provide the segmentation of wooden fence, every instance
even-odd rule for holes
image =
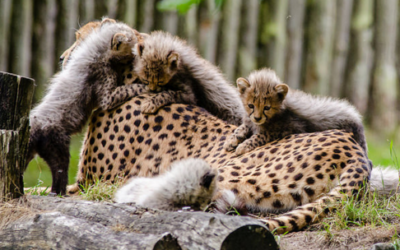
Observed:
[[[0,0],[0,70],[35,78],[38,85],[36,100],[43,95],[41,91],[48,80],[58,69],[58,59],[62,52],[73,43],[75,30],[88,21],[107,16],[121,20],[142,32],[162,29],[186,39],[192,44],[198,47],[200,52],[205,58],[218,65],[233,83],[238,76],[246,76],[252,70],[263,67],[272,67],[283,80],[293,88],[300,88],[312,93],[348,98],[357,107],[366,118],[366,122],[378,132],[393,132],[398,122],[400,106],[399,83],[400,68],[399,63],[400,48],[398,11],[400,0],[228,0],[224,0],[221,9],[216,9],[215,0],[204,0],[198,5],[194,5],[185,15],[180,15],[175,12],[161,12],[156,8],[158,0]]]

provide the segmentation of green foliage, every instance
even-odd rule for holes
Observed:
[[[158,10],[163,11],[172,11],[177,10],[180,14],[184,14],[191,8],[193,4],[197,4],[196,5],[200,4],[201,0],[163,0],[157,4],[157,6]],[[222,5],[224,0],[215,0],[215,4],[217,9],[220,9]]]
[[[177,10],[180,14],[184,14],[185,13],[190,9],[193,4],[199,4],[201,0],[163,0],[157,4],[157,8],[161,11],[168,11]]]
[[[45,161],[38,156],[32,160],[29,164],[27,169],[24,174],[24,187],[31,187],[37,185],[39,178],[41,182],[40,186],[51,186],[52,182],[52,178],[50,170]],[[68,175],[68,184],[72,184],[75,183],[75,178],[77,174],[79,160],[80,150],[82,143],[83,138],[83,134],[73,136],[71,143],[71,148],[70,152],[71,156],[70,161]]]
[[[40,187],[43,185],[43,181],[40,178],[40,173],[38,178],[37,183],[36,185],[28,189],[27,192],[28,193],[31,195],[46,196],[48,195],[48,192],[49,186],[45,187],[46,188]]]
[[[116,181],[113,183],[105,182],[101,180],[97,180],[94,184],[87,187],[83,186],[81,186],[82,191],[80,192],[81,198],[86,199],[84,200],[99,201],[112,201],[113,198],[117,190],[123,183],[123,178],[116,177]]]
[[[383,226],[390,226],[394,221],[398,221],[400,218],[400,195],[398,194],[390,196],[385,196],[379,195],[375,192],[366,192],[366,195],[361,199],[357,196],[342,200],[339,205],[340,208],[335,211],[332,216],[324,220],[324,227],[327,232],[331,230],[332,228],[336,230],[348,229],[355,226],[360,227],[368,226],[372,227]],[[326,229],[329,225],[329,230]]]

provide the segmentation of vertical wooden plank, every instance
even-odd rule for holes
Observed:
[[[350,27],[353,3],[353,0],[338,0],[337,3],[336,28],[335,33],[333,54],[330,81],[330,95],[336,97],[340,97],[345,76],[344,72],[345,72],[346,63],[347,55],[349,47]]]
[[[0,71],[7,71],[8,69],[9,44],[10,28],[11,19],[12,7],[12,1],[10,0],[3,0],[1,1],[0,2]]]
[[[267,26],[268,32],[271,37],[268,42],[267,49],[267,56],[268,66],[275,70],[278,76],[283,80],[285,75],[285,64],[286,42],[286,25],[288,6],[288,0],[281,0],[279,1],[273,1],[269,12],[272,17],[271,21]]]
[[[372,32],[373,22],[373,10],[374,0],[355,0],[354,3],[351,23],[350,38],[350,47],[346,66],[345,77],[342,96],[345,97],[353,103],[362,114],[366,114],[369,96],[369,92],[371,80],[371,72],[373,60],[372,40],[373,30]]]
[[[93,0],[85,0],[83,1],[84,5],[84,9],[83,22],[85,24],[89,22],[94,20],[95,18],[95,1]]]
[[[239,50],[239,61],[238,59],[239,67],[239,76],[246,76],[253,70],[257,69],[257,53],[256,55],[257,49],[258,25],[258,19],[259,7],[260,5],[258,0],[249,0],[243,5],[244,13],[244,21],[242,22],[240,36],[239,38],[241,43]]]
[[[396,109],[397,99],[397,87],[398,82],[395,65],[395,57],[397,36],[398,6],[397,0],[389,0],[381,1],[377,0],[375,4],[376,8],[375,44],[375,63],[373,71],[372,88],[372,104],[373,102],[371,117],[371,127],[384,134],[391,133],[397,125]]]
[[[221,14],[220,11],[216,9],[215,0],[207,0],[207,4],[209,23],[207,26],[202,22],[205,20],[201,20],[201,34],[199,39],[203,39],[206,38],[205,42],[201,42],[204,40],[200,40],[199,44],[206,44],[204,51],[204,57],[209,61],[215,64],[217,59],[218,37]],[[203,34],[208,34],[207,36]]]
[[[317,1],[319,0],[310,2],[310,12],[308,15],[309,19],[307,25],[308,25],[307,38],[306,64],[305,73],[304,90],[316,94],[329,95],[329,83],[331,67],[332,48],[333,44],[335,22],[336,18],[336,1]]]
[[[177,11],[166,11],[162,13],[162,29],[174,35],[176,35],[178,30],[178,16]]]
[[[152,31],[154,24],[154,15],[155,9],[154,11],[155,4],[155,0],[147,0],[142,3],[143,4],[142,15],[142,22],[140,26],[140,32],[148,33]]]
[[[118,4],[118,0],[108,0],[107,3],[107,8],[108,10],[106,14],[109,18],[116,19],[117,16],[118,6],[119,8]]]
[[[198,7],[197,5],[193,5],[190,9],[185,15],[184,20],[184,27],[185,31],[184,32],[189,44],[196,46],[198,44],[197,41],[198,28],[197,25],[197,15]]]
[[[32,71],[32,76],[38,84],[35,99],[36,100],[40,99],[43,93],[44,87],[51,76],[55,71],[54,63],[55,47],[55,38],[54,36],[56,20],[56,6],[55,1],[52,0],[34,1],[34,7],[32,47],[34,48],[32,51],[32,63],[31,67]]]
[[[137,10],[138,12],[137,5],[137,0],[126,0],[125,2],[124,21],[126,23],[130,26],[134,28],[136,28],[137,24],[136,20],[137,18]]]
[[[241,10],[242,0],[237,0],[233,1],[225,1],[224,3],[223,12],[224,18],[222,26],[222,30],[221,49],[219,57],[219,62],[223,71],[228,79],[232,82],[236,77],[236,73],[235,71],[237,55],[239,32],[239,25],[241,21]]]
[[[67,14],[67,48],[73,44],[75,40],[75,31],[78,29],[79,25],[78,12],[79,14],[79,0],[66,0],[65,3]],[[59,56],[61,55],[56,55]]]
[[[286,60],[285,81],[291,88],[298,89],[300,88],[300,80],[302,79],[301,75],[303,52],[303,46],[304,34],[303,36],[304,17],[306,6],[305,7],[306,1],[304,0],[290,0],[288,8],[287,33],[287,47]]]
[[[9,70],[10,72],[29,77],[31,74],[30,70],[31,60],[31,50],[32,52],[31,44],[33,13],[33,4],[31,0],[13,0],[11,31],[10,35],[11,39],[10,47],[9,66]]]

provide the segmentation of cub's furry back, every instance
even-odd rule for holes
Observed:
[[[135,65],[134,70],[142,82],[148,85],[150,90],[156,92],[162,91],[158,96],[156,95],[150,104],[144,105],[144,113],[153,113],[159,108],[164,105],[175,102],[181,102],[201,106],[214,115],[228,122],[236,125],[240,124],[244,110],[240,102],[240,98],[237,92],[234,88],[225,78],[218,67],[204,59],[198,54],[196,49],[189,45],[183,40],[168,33],[157,31],[151,33],[144,41],[136,44],[134,52],[137,57],[134,63]]]
[[[117,69],[121,64],[132,62],[133,58],[132,49],[140,37],[139,33],[128,26],[110,19],[103,19],[100,28],[95,29],[74,49],[67,64],[63,70],[52,78],[47,93],[40,103],[31,111],[30,118],[31,130],[29,148],[28,163],[37,152],[48,164],[52,173],[52,193],[65,194],[68,177],[70,135],[80,131],[94,108],[110,109],[142,91],[143,85],[134,84],[130,85],[118,86],[119,79]]]
[[[262,69],[257,71],[252,72],[247,79],[243,78],[238,78],[237,83],[243,104],[247,113],[243,118],[243,123],[228,140],[224,146],[229,152],[236,147],[236,153],[241,154],[249,151],[270,141],[281,139],[287,135],[301,133],[323,131],[333,129],[342,129],[353,134],[354,140],[358,142],[367,153],[367,148],[361,116],[354,106],[345,100],[341,100],[328,97],[320,97],[305,93],[299,90],[290,89],[285,83],[284,85],[272,69]],[[250,138],[241,143],[245,138],[252,134]]]
[[[204,209],[210,202],[216,188],[216,180],[217,170],[212,168],[204,160],[200,159],[189,158],[172,164],[170,171],[156,177],[151,178],[141,177],[136,177],[131,180],[124,186],[118,190],[115,196],[115,201],[119,203],[135,203],[138,205],[146,207],[167,210],[172,210],[181,206],[189,205],[199,209]]]

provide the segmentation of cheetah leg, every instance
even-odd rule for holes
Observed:
[[[250,131],[249,130],[249,126],[245,125],[247,124],[241,124],[228,139],[225,143],[224,146],[225,150],[229,152],[234,150],[238,145],[246,139]]]
[[[248,139],[243,142],[237,147],[235,152],[237,155],[241,155],[254,149],[258,147],[266,144],[268,140],[265,134],[254,134]]]
[[[143,113],[147,114],[151,114],[155,113],[162,107],[169,104],[176,103],[184,103],[191,104],[190,98],[187,98],[187,95],[181,91],[176,91],[168,90],[156,94],[143,101],[141,107]]]
[[[65,133],[65,132],[54,129],[54,130],[45,131],[40,129],[38,129],[31,134],[30,139],[30,143],[29,147],[35,148],[39,156],[44,159],[50,168],[52,175],[52,179],[51,194],[54,195],[58,194],[65,195],[66,193],[66,187],[68,183],[68,172],[70,153],[69,155],[70,136]]]
[[[117,87],[111,94],[112,95],[104,96],[103,100],[100,101],[100,107],[104,110],[108,110],[112,109],[128,100],[129,99],[133,97],[137,96],[143,93],[148,92],[148,90],[146,86],[142,84],[132,84],[128,85],[125,85]]]
[[[359,195],[358,198],[360,198],[364,191],[360,188],[364,187],[368,179],[369,172],[363,169],[362,173],[358,174],[358,178],[354,178],[354,170],[352,173],[344,172],[341,176],[339,185],[334,188],[327,194],[314,202],[298,207],[298,208],[273,219],[265,220],[267,226],[271,231],[274,230],[280,234],[287,232],[297,231],[311,224],[319,222],[331,212],[335,211],[340,204],[340,200],[346,199],[348,197]],[[361,168],[354,166],[349,167],[361,171]]]

